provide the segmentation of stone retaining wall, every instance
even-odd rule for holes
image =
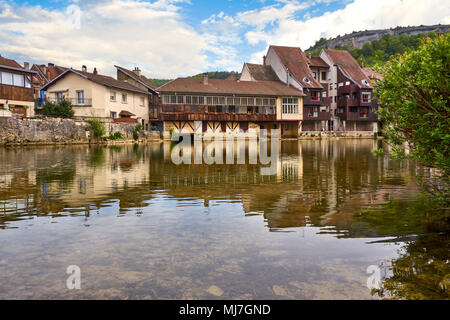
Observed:
[[[0,145],[17,144],[44,144],[67,143],[85,143],[94,142],[93,135],[90,129],[90,125],[84,121],[79,120],[67,119],[46,118],[42,119],[17,119],[9,117],[0,117]],[[106,135],[117,132],[121,132],[125,140],[133,140],[133,132],[138,124],[120,123],[105,123],[107,131]],[[141,132],[141,139],[155,139],[154,135],[145,132]]]

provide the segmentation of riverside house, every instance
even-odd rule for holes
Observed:
[[[347,50],[321,50],[320,57],[330,66],[330,76],[331,80],[330,87],[330,95],[332,98],[332,109],[333,121],[336,123],[335,128],[340,131],[378,132],[379,128],[378,122],[378,118],[375,112],[378,108],[378,104],[373,95],[373,90],[374,86],[373,81]]]
[[[44,92],[42,89],[45,85],[57,77],[64,72],[68,68],[57,66],[51,63],[46,64],[33,64],[31,70],[37,72],[33,75],[32,80],[34,91],[35,105],[38,109],[43,104],[45,99]]]
[[[321,131],[326,131],[333,130],[330,113],[330,108],[331,100],[329,96],[328,86],[329,78],[329,67],[320,57],[308,58],[299,47],[275,46],[271,45],[263,61],[263,65],[271,67],[280,80],[289,86],[296,88],[305,94],[303,107],[301,129],[302,132]]]
[[[31,117],[34,115],[34,102],[32,81],[32,77],[35,72],[29,69],[29,64],[25,63],[23,67],[15,61],[0,56],[0,116]]]
[[[280,129],[281,136],[288,137],[298,137],[303,109],[303,92],[272,77],[259,79],[247,78],[223,80],[219,79],[209,79],[207,73],[201,78],[178,78],[156,89],[160,94],[160,102],[157,107],[157,120],[151,120],[154,124],[159,126],[166,135],[171,131],[188,133],[213,132],[231,133],[240,131],[268,129],[270,135],[270,129]]]
[[[110,120],[116,122],[122,122],[137,123],[141,124],[144,128],[148,128],[149,117],[148,98],[148,91],[129,82],[117,80],[111,77],[99,74],[95,67],[91,74],[84,65],[81,71],[70,68],[45,85],[43,89],[46,93],[46,100],[57,102],[64,98],[71,101],[76,117],[83,118],[99,117],[105,120]]]

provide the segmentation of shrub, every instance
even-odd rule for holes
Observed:
[[[86,121],[89,123],[93,132],[95,137],[99,139],[103,137],[104,136],[106,132],[106,128],[104,123],[98,118],[93,118]]]
[[[134,140],[138,140],[140,135],[141,129],[142,131],[142,126],[139,124],[138,124],[133,132],[133,136]]]
[[[121,132],[115,132],[115,133],[110,135],[108,138],[108,140],[116,140],[123,139],[123,136]]]
[[[49,101],[45,101],[44,105],[42,107],[42,114],[45,116],[61,118],[73,118],[74,116],[74,111],[72,107],[72,103],[70,101],[63,98],[62,100],[57,103],[54,103]]]

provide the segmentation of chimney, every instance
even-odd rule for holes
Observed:
[[[266,65],[266,57],[264,54],[263,59],[263,65]]]
[[[82,71],[85,72],[87,72],[87,68],[86,65],[83,65],[82,67]]]
[[[364,68],[364,62],[362,57],[361,56],[360,63],[360,67],[363,68]]]
[[[97,75],[98,73],[97,69],[98,68],[94,67],[93,74]]]
[[[287,86],[291,85],[289,83],[290,73],[288,68],[286,68],[287,73],[286,84]]]
[[[54,67],[54,64],[52,63],[48,63],[48,67]]]
[[[24,62],[24,69],[29,70],[30,66],[28,62]]]
[[[140,77],[141,73],[141,71],[138,67],[134,67],[136,68],[132,71],[139,77]]]
[[[208,85],[208,74],[207,72],[203,74],[203,83],[204,85]]]

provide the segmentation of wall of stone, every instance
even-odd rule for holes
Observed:
[[[0,117],[0,145],[13,144],[41,144],[64,143],[89,143],[93,136],[88,123],[79,120],[47,118],[41,119],[17,119],[9,117]],[[121,123],[105,123],[108,135],[115,132],[121,132],[125,139],[133,140],[133,132],[137,124]],[[146,137],[145,133],[141,136]]]

